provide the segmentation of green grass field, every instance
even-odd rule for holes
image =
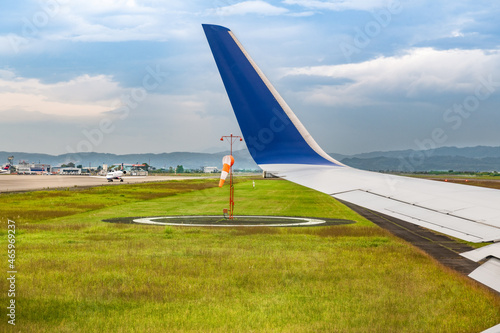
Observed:
[[[7,278],[7,219],[16,220],[16,327],[7,324],[8,280],[0,278],[1,332],[420,332],[479,332],[500,322],[500,297],[474,282],[441,266],[431,258],[364,219],[328,196],[282,180],[256,180],[256,189],[252,188],[252,180],[243,177],[236,185],[235,215],[275,215],[324,217],[356,220],[357,224],[326,227],[292,228],[216,228],[166,227],[104,223],[101,219],[132,216],[219,214],[227,207],[228,188],[217,189],[217,180],[197,180],[52,191],[0,195],[1,240],[3,271]]]

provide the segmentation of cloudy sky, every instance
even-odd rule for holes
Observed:
[[[169,152],[179,151],[212,152],[227,149],[219,140],[221,135],[240,132],[201,27],[202,23],[221,24],[232,30],[316,140],[327,152],[349,154],[379,150],[412,149],[452,146],[500,145],[500,5],[496,1],[392,0],[261,0],[249,1],[227,0],[120,0],[29,0],[2,2],[0,26],[0,151],[39,152],[53,154],[90,151],[114,153]]]

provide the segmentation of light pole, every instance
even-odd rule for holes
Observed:
[[[230,182],[230,188],[229,209],[229,219],[233,219],[234,201],[234,191],[233,180],[232,167],[231,165],[229,170]],[[231,157],[233,155],[233,151],[232,147],[234,142],[238,141],[243,141],[242,137],[240,136],[234,136],[232,133],[228,136],[222,136],[220,140],[224,142],[225,139],[229,141],[230,145],[230,153]]]

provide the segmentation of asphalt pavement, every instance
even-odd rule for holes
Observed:
[[[108,182],[104,177],[100,178],[88,176],[66,175],[0,175],[0,193],[39,190],[74,187],[87,187],[104,185],[115,186],[123,184],[141,183],[150,182],[199,178],[200,177],[176,176],[157,176],[133,177],[123,176],[124,181],[115,180],[112,182]]]

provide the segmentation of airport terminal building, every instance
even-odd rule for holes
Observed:
[[[23,162],[25,161],[21,162],[16,166],[15,165],[18,174],[42,174],[51,173],[52,171],[51,165],[48,164],[34,163]]]

